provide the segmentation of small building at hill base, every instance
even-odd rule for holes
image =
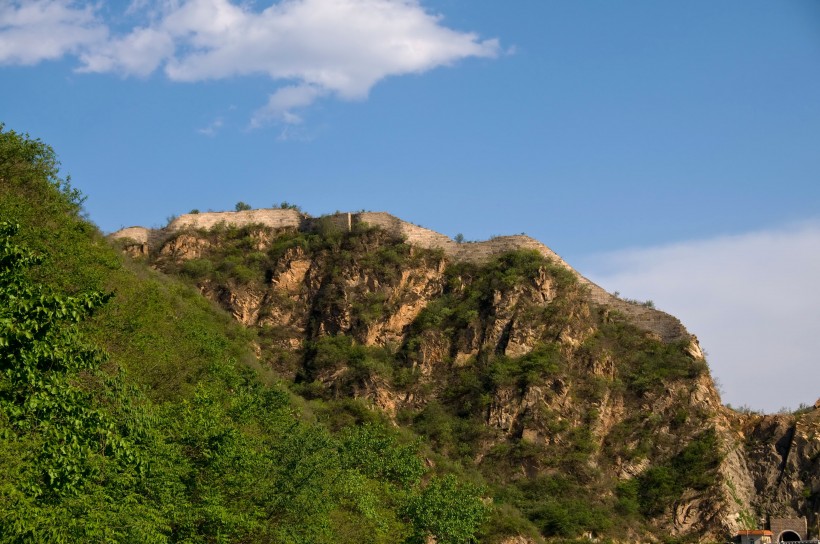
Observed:
[[[740,544],[771,544],[783,542],[809,542],[808,537],[808,531],[807,518],[803,517],[797,518],[778,518],[770,517],[768,525],[769,529],[739,530],[734,540]],[[810,542],[820,542],[818,539]]]
[[[773,533],[769,530],[742,530],[737,533],[740,540],[740,544],[772,544]]]

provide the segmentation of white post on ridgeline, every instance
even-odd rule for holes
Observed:
[[[348,212],[347,214],[348,232],[352,232],[352,216],[351,212]]]

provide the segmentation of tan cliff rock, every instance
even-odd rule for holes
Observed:
[[[395,420],[401,410],[418,410],[456,395],[456,405],[475,401],[452,376],[471,376],[495,382],[473,413],[480,415],[486,430],[473,455],[479,467],[510,442],[539,453],[516,461],[520,477],[533,477],[558,471],[575,471],[611,496],[618,483],[640,479],[654,468],[672,465],[693,438],[714,431],[721,456],[714,483],[705,488],[686,489],[650,521],[663,534],[692,535],[704,540],[721,539],[770,515],[807,515],[820,507],[820,408],[798,416],[739,414],[722,406],[697,341],[676,318],[653,308],[621,300],[583,277],[543,244],[526,236],[499,237],[485,242],[458,243],[445,236],[382,213],[367,212],[311,218],[293,209],[185,214],[158,231],[133,227],[111,235],[130,256],[149,260],[152,266],[169,273],[191,274],[191,265],[206,261],[218,271],[195,279],[201,292],[247,326],[257,328],[264,341],[260,357],[289,378],[312,379],[330,392],[366,398]],[[338,335],[350,336],[361,345],[394,352],[417,378],[413,385],[399,387],[375,374],[353,381],[344,367],[315,371],[299,366],[310,342]],[[556,270],[545,265],[524,281],[490,288],[475,309],[454,316],[444,311],[441,325],[422,326],[419,319],[447,301],[456,309],[469,303],[477,268],[512,250],[534,250],[576,278],[564,284]],[[547,344],[555,348],[544,355],[551,377],[532,382],[506,379],[501,371],[489,378],[478,373],[488,361],[522,361]],[[639,380],[640,354],[653,350],[673,359],[683,370],[648,387]],[[332,228],[347,234],[365,225],[380,227],[358,237],[353,245],[317,250],[309,246]],[[250,267],[254,259],[267,259],[264,273],[240,282],[237,267]],[[629,328],[631,347],[625,348],[614,342]],[[299,243],[279,249],[278,243],[301,236]],[[234,241],[229,229],[247,229]],[[463,272],[447,272],[460,263]],[[551,458],[569,458],[556,465]]]
[[[165,249],[169,238],[184,231],[208,230],[221,225],[243,226],[258,225],[274,231],[295,230],[311,230],[319,220],[327,221],[344,229],[351,229],[360,223],[379,227],[392,235],[403,239],[412,246],[428,249],[440,249],[453,261],[485,262],[494,256],[511,250],[530,249],[538,252],[574,273],[582,284],[588,287],[590,300],[595,303],[605,305],[628,316],[631,322],[652,332],[665,341],[669,341],[685,337],[693,340],[693,353],[702,356],[695,337],[691,335],[676,318],[659,310],[622,300],[606,291],[581,275],[545,245],[525,235],[499,236],[487,241],[458,243],[446,236],[402,220],[384,212],[339,213],[319,219],[314,219],[294,209],[261,209],[235,212],[209,212],[193,214],[184,214],[174,219],[164,229],[147,229],[143,227],[129,227],[110,234],[111,239],[124,241],[129,252],[133,254],[132,246],[138,244],[142,248],[146,243],[151,250],[182,251],[176,247],[190,245],[192,241],[171,242],[175,247]],[[192,246],[188,251],[197,252]],[[141,250],[138,254],[148,253]],[[194,246],[202,242],[193,242]]]

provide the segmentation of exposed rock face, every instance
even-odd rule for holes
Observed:
[[[162,246],[160,251],[161,255],[169,257],[177,262],[181,262],[200,257],[205,249],[206,250],[211,244],[206,240],[192,235],[182,234],[172,239]]]
[[[152,231],[143,227],[129,227],[116,232],[109,237],[113,240],[117,240],[121,245],[123,251],[133,258],[137,258],[146,257],[149,253],[150,248],[149,243],[149,239]]]
[[[450,260],[483,263],[497,255],[513,250],[529,249],[536,251],[574,273],[581,283],[588,286],[590,301],[599,304],[604,304],[628,316],[632,323],[652,332],[665,341],[671,341],[682,338],[692,338],[694,350],[702,356],[696,338],[688,333],[678,319],[658,310],[618,299],[576,272],[554,252],[542,243],[525,235],[499,236],[487,241],[459,243],[444,235],[404,221],[384,212],[341,213],[318,219],[313,219],[294,209],[260,209],[236,212],[211,212],[181,215],[169,223],[164,229],[153,230],[142,227],[130,227],[111,234],[112,239],[133,239],[142,244],[149,243],[153,250],[163,246],[169,236],[184,230],[206,230],[222,225],[242,226],[259,225],[274,230],[312,230],[320,220],[348,230],[359,224],[376,226],[393,236],[404,240],[412,246],[428,249],[441,249]]]
[[[110,238],[115,239],[123,239],[132,241],[139,244],[148,243],[151,232],[151,230],[143,227],[129,227],[120,230],[110,235]]]
[[[722,407],[697,341],[676,318],[657,310],[618,299],[579,275],[547,247],[526,236],[501,237],[485,242],[459,244],[445,236],[382,213],[339,214],[315,220],[290,209],[184,215],[161,231],[132,228],[114,234],[129,254],[149,259],[156,269],[193,276],[202,294],[224,307],[239,321],[260,331],[260,356],[287,377],[313,383],[326,394],[364,397],[394,418],[404,409],[424,416],[427,407],[445,404],[465,419],[479,420],[484,428],[469,452],[479,469],[497,462],[502,446],[513,444],[518,453],[509,455],[509,478],[536,478],[568,472],[611,503],[629,482],[645,485],[666,472],[678,470],[675,495],[656,500],[639,492],[637,499],[650,527],[662,534],[694,535],[704,539],[723,539],[740,528],[755,528],[766,515],[808,515],[820,508],[820,408],[797,417],[742,415]],[[316,352],[322,340],[345,335],[372,352],[357,352],[357,360],[319,365]],[[692,444],[708,444],[715,463],[697,465],[709,478],[679,470],[693,455]],[[372,370],[384,352],[412,379],[389,379]],[[549,260],[537,261],[525,252],[504,262],[509,251],[531,250]]]
[[[784,517],[812,516],[820,504],[820,411],[814,410],[796,417],[789,415],[741,415],[731,412],[726,414],[733,427],[731,447],[735,448],[734,455],[728,456],[723,468],[728,482],[732,482],[735,502],[741,503],[737,513],[739,517],[738,524],[742,524],[744,515]]]

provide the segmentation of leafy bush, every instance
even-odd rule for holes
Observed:
[[[648,516],[659,514],[686,489],[703,490],[714,484],[717,478],[717,469],[722,457],[715,429],[708,429],[697,436],[667,463],[649,468],[637,480],[637,498],[643,513]],[[627,490],[632,494],[636,490]]]
[[[542,476],[519,484],[520,494],[514,501],[517,506],[525,512],[533,523],[538,526],[544,535],[563,537],[578,537],[588,531],[600,534],[605,532],[612,526],[612,515],[609,509],[590,500],[585,491],[579,484],[564,476]]]
[[[594,356],[606,350],[623,363],[618,373],[630,389],[640,394],[662,388],[666,382],[681,379],[693,379],[708,371],[705,361],[693,359],[686,351],[690,340],[684,339],[677,342],[665,343],[648,336],[646,332],[627,322],[622,317],[616,316],[599,323],[599,329],[595,336],[588,341],[588,346]]]
[[[355,468],[371,478],[392,482],[404,486],[418,485],[425,470],[418,456],[418,444],[414,444],[402,446],[397,443],[397,434],[382,426],[367,424],[362,426],[348,427],[341,434],[341,462],[344,467]]]
[[[404,511],[406,516],[412,521],[415,530],[408,543],[421,544],[426,542],[429,535],[433,536],[436,542],[442,544],[466,544],[474,541],[474,535],[487,516],[487,508],[479,497],[479,491],[472,486],[459,482],[452,474],[439,479],[434,479],[415,497],[410,500]]]
[[[211,260],[207,259],[190,259],[192,260],[185,261],[182,266],[182,273],[196,280],[208,277],[212,275],[215,269],[215,268]]]
[[[517,358],[512,358],[501,356],[495,357],[490,364],[487,373],[492,384],[496,388],[501,386],[514,384],[523,389],[531,385],[543,383],[545,378],[556,373],[563,361],[556,343],[542,343],[535,346],[529,353]]]
[[[0,225],[0,405],[10,436],[43,441],[36,461],[39,467],[25,484],[30,496],[40,501],[55,501],[64,496],[76,493],[97,472],[95,452],[100,450],[114,459],[127,448],[127,443],[113,433],[114,423],[98,407],[101,392],[111,394],[108,376],[99,370],[105,358],[101,352],[85,344],[76,324],[104,303],[110,297],[96,291],[77,296],[58,295],[26,277],[28,269],[42,261],[37,256],[16,244],[12,238],[20,228],[3,221]]]
[[[330,372],[343,371],[342,375],[333,381],[331,394],[336,397],[350,393],[352,388],[363,385],[371,378],[378,377],[385,379],[388,383],[392,380],[394,359],[392,354],[385,348],[366,346],[356,343],[350,336],[344,335],[320,337],[308,346],[306,358],[306,379],[311,381],[323,374]]]
[[[281,209],[290,209],[295,210],[301,212],[302,210],[300,206],[295,204],[290,203],[286,201],[282,201],[279,205],[278,207]]]

